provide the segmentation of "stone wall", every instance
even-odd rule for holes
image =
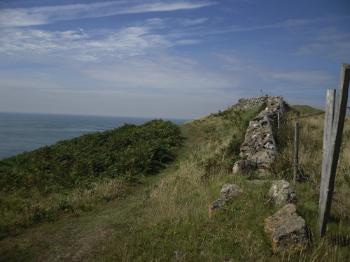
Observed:
[[[232,107],[233,109],[240,110],[244,110],[261,107],[265,105],[268,99],[268,96],[263,96],[259,97],[247,98],[242,98],[238,100],[238,102],[234,105]]]
[[[274,131],[277,127],[278,123],[278,119],[282,119],[286,110],[288,109],[288,105],[285,102],[282,97],[269,96],[260,97],[247,99],[240,99],[238,104],[234,106],[238,109],[246,109],[260,107],[264,106],[265,108],[250,122],[245,135],[245,139],[240,149],[240,156],[242,159],[235,164],[234,171],[243,171],[239,169],[269,169],[276,158],[277,152],[277,145],[274,136]]]

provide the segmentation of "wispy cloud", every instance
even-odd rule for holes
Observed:
[[[323,86],[332,82],[334,78],[328,71],[320,70],[316,67],[301,69],[292,67],[289,70],[276,68],[257,61],[252,62],[242,58],[238,55],[234,53],[220,53],[215,55],[222,63],[222,67],[233,74],[238,75],[249,81],[250,76],[254,75],[255,79],[261,79],[257,82],[261,82],[265,81],[279,85],[290,86],[290,85],[298,87],[298,89],[311,88],[318,86]]]
[[[238,85],[238,79],[234,79],[229,75],[209,70],[194,60],[176,56],[162,55],[158,55],[152,58],[146,57],[136,57],[125,60],[119,60],[118,62],[105,65],[91,66],[83,70],[87,77],[101,81],[104,83],[109,83],[116,87],[128,87],[128,89],[133,89],[138,88],[142,90],[138,92],[149,92],[149,90],[168,90],[165,92],[200,93],[205,93],[239,86]]]
[[[11,55],[18,55],[29,54],[27,55],[44,54],[71,57],[80,60],[86,60],[90,61],[100,59],[107,56],[112,57],[123,57],[141,55],[151,50],[162,48],[166,48],[175,45],[161,35],[152,32],[152,28],[145,26],[135,26],[133,27],[126,27],[119,30],[106,32],[102,35],[96,36],[94,33],[81,30],[57,31],[53,32],[49,31],[32,29],[9,29],[0,31],[4,37],[0,38],[0,53]]]
[[[334,22],[342,20],[349,20],[350,16],[339,16],[335,17],[326,17],[316,18],[296,19],[298,18],[292,19],[288,19],[281,21],[273,23],[267,24],[245,25],[238,25],[218,27],[214,29],[207,29],[207,28],[200,30],[197,29],[193,31],[187,30],[189,31],[181,33],[184,37],[185,35],[200,36],[206,36],[226,34],[232,33],[249,32],[261,31],[273,29],[293,29],[307,26],[318,25],[323,23],[327,23]]]
[[[313,84],[311,85],[319,84],[323,83],[332,79],[332,77],[327,73],[323,71],[316,70],[292,71],[294,70],[288,71],[279,71],[275,70],[277,71],[270,71],[268,75],[273,79],[286,81],[290,81],[298,83],[302,83],[304,85]]]
[[[312,32],[310,39],[301,47],[297,50],[297,54],[302,55],[320,55],[333,58],[341,61],[339,62],[344,62],[350,59],[350,33],[338,30],[334,28],[326,28],[313,33]]]
[[[127,14],[132,14],[152,12],[168,12],[182,10],[187,10],[201,8],[215,4],[214,2],[208,1],[199,1],[195,2],[189,1],[178,1],[168,2],[154,1],[142,4],[140,2],[130,1],[113,1],[109,2],[101,2],[86,4],[75,4],[51,6],[45,6],[26,8],[20,8],[4,9],[0,10],[0,27],[32,26],[52,23],[56,21],[100,17]]]
[[[95,61],[102,60],[109,57],[114,58],[120,58],[148,54],[154,51],[158,52],[164,49],[178,46],[198,44],[200,40],[189,37],[164,33],[164,29],[168,29],[174,24],[170,21],[158,18],[153,18],[116,29],[107,29],[91,30],[75,29],[63,31],[54,31],[24,27],[0,28],[0,54],[4,54],[12,56],[33,55],[51,55],[70,58],[82,61]]]
[[[178,19],[178,21],[181,25],[186,26],[193,26],[202,24],[208,21],[208,18],[204,17],[200,18],[196,18],[190,19],[192,18],[186,18]]]

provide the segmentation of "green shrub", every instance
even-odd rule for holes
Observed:
[[[164,167],[168,163],[173,161],[176,148],[181,144],[182,140],[180,130],[176,125],[168,121],[154,120],[139,126],[126,124],[119,128],[104,132],[85,135],[71,140],[63,141],[51,146],[47,146],[31,152],[22,154],[0,161],[0,186],[2,190],[9,191],[19,189],[25,189],[38,188],[42,193],[46,194],[51,192],[83,185],[87,186],[92,181],[99,177],[111,177],[147,175],[154,174]]]

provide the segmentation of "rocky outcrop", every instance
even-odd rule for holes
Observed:
[[[290,184],[290,183],[285,180],[279,180],[273,182],[268,194],[270,198],[274,203],[276,205],[281,206],[290,203],[295,203],[296,201],[296,195],[295,191],[291,185]]]
[[[242,189],[238,186],[234,184],[224,184],[221,189],[219,199],[216,200],[212,202],[209,206],[209,216],[210,216],[217,210],[221,208],[229,201],[236,197],[237,197],[243,193]]]
[[[296,208],[294,204],[287,204],[273,215],[265,220],[265,225],[264,227],[265,231],[271,240],[272,242],[272,247],[274,252],[285,251],[292,251],[304,249],[307,245],[308,241],[308,237],[306,225],[304,219],[296,213]]]
[[[277,145],[274,136],[274,131],[278,123],[278,119],[281,119],[288,107],[282,97],[265,96],[265,97],[246,99],[238,103],[237,107],[240,108],[245,109],[250,107],[265,106],[265,109],[261,111],[257,117],[250,121],[245,135],[245,139],[240,148],[240,157],[245,161],[243,165],[241,162],[236,163],[232,172],[242,172],[246,166],[249,169],[253,168],[269,170],[277,155]]]

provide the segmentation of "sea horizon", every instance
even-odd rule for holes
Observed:
[[[14,114],[33,115],[44,115],[63,116],[68,116],[87,117],[104,117],[111,118],[109,117],[116,118],[129,118],[148,119],[155,119],[174,120],[181,120],[189,121],[194,119],[192,118],[172,117],[149,116],[132,116],[112,115],[105,115],[95,114],[97,115],[91,114],[81,114],[59,113],[55,113],[35,112],[26,112],[6,111],[0,111],[0,114]]]

